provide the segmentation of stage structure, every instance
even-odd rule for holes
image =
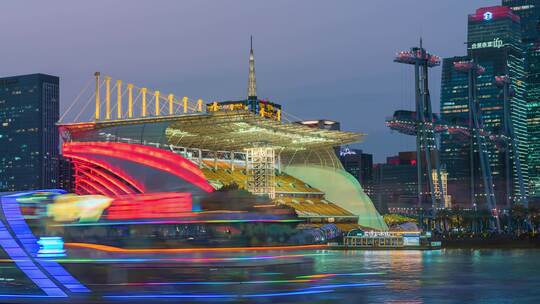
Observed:
[[[294,122],[298,120],[283,111],[280,104],[257,97],[254,50],[251,42],[249,57],[248,94],[247,99],[205,102],[201,99],[192,99],[141,87],[105,76],[98,72],[94,74],[95,89],[84,104],[77,104],[80,94],[70,108],[79,108],[80,112],[66,124],[63,114],[59,128],[64,142],[63,149],[65,157],[69,158],[75,169],[75,191],[81,194],[119,194],[167,192],[190,193],[195,202],[214,190],[242,188],[256,195],[267,196],[276,205],[286,205],[294,209],[297,215],[311,225],[334,223],[345,232],[360,226],[383,231],[388,228],[357,180],[344,170],[334,151],[335,147],[361,141],[365,134],[312,128]],[[88,104],[94,104],[93,116],[85,120],[80,118]],[[116,102],[111,99],[116,94]]]

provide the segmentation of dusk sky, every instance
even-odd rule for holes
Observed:
[[[443,57],[465,54],[467,15],[479,7],[498,5],[498,0],[385,0],[317,1],[313,0],[229,1],[71,1],[36,1],[3,2],[0,24],[2,28],[1,75],[6,76],[41,72],[59,76],[61,80],[61,105],[65,110],[96,71],[137,85],[206,101],[245,98],[247,91],[249,36],[253,34],[259,96],[282,104],[286,112],[304,119],[324,118],[340,121],[344,130],[368,133],[364,142],[354,146],[374,155],[376,161],[383,161],[385,157],[401,151],[414,149],[414,138],[390,132],[383,121],[397,109],[413,109],[412,67],[393,63],[394,54],[417,44],[421,35],[428,51]],[[434,109],[439,110],[440,67],[431,70],[431,90]]]

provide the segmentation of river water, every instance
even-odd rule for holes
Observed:
[[[496,250],[445,249],[434,251],[360,251],[332,252],[328,255],[316,258],[315,268],[317,272],[350,273],[381,273],[368,278],[384,284],[378,287],[360,287],[349,290],[342,290],[332,295],[351,303],[514,303],[540,303],[540,250]]]
[[[540,250],[531,249],[519,250],[501,250],[444,249],[432,251],[337,251],[330,250],[288,251],[229,252],[216,254],[198,253],[170,256],[157,255],[147,256],[94,256],[90,258],[80,258],[81,253],[73,253],[58,261],[90,289],[92,301],[102,302],[156,302],[161,301],[184,302],[299,303],[540,303]],[[0,266],[0,293],[19,294],[39,294],[39,289],[31,287],[31,282],[18,272],[13,263],[5,262]]]

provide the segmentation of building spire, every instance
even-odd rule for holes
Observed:
[[[255,63],[253,49],[253,38],[254,37],[250,36],[250,46],[249,65],[249,69],[248,90],[248,99],[256,99],[257,95],[256,90],[255,66]]]

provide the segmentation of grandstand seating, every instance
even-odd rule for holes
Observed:
[[[203,160],[203,167],[201,168],[207,179],[220,181],[223,185],[235,183],[241,188],[245,188],[247,183],[247,176],[245,172],[245,167],[241,166],[235,166],[235,170],[232,170],[229,163],[222,161],[218,161],[215,163],[211,160]],[[282,173],[276,175],[275,179],[276,181],[276,193],[292,193],[321,194],[323,193],[319,190],[312,187],[298,179],[286,174]]]
[[[276,184],[276,198],[274,201],[278,204],[283,204],[294,208],[300,217],[332,217],[336,218],[343,217],[352,218],[355,216],[346,210],[324,199],[323,193],[318,189],[312,187],[300,180],[284,173],[280,173],[275,176]],[[235,169],[233,171],[230,164],[224,161],[203,160],[202,167],[202,171],[208,180],[213,184],[227,185],[235,183],[241,188],[246,188],[247,184],[247,177],[244,166],[235,165]]]

